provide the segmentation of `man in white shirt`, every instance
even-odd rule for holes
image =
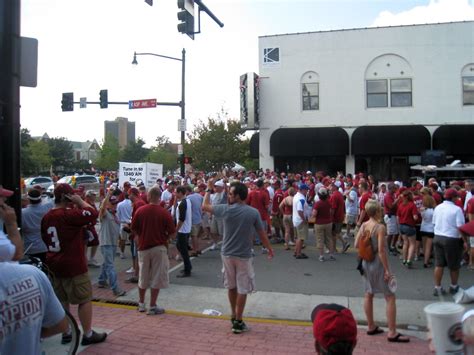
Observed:
[[[192,227],[192,206],[191,201],[186,198],[186,188],[183,186],[177,186],[176,193],[177,203],[172,208],[171,216],[175,217],[177,236],[176,246],[183,260],[184,268],[177,276],[179,278],[191,276],[192,267],[189,255],[188,245]]]
[[[454,204],[453,200],[458,197],[457,190],[449,188],[444,192],[444,202],[439,205],[435,208],[433,216],[434,232],[434,242],[433,240],[435,262],[434,277],[435,287],[433,295],[437,296],[445,294],[445,290],[441,287],[441,282],[445,266],[450,270],[451,284],[449,290],[451,294],[455,294],[459,288],[458,283],[459,272],[464,244],[458,228],[465,223],[464,215],[462,209]]]
[[[307,185],[303,183],[300,183],[298,192],[295,195],[293,199],[293,210],[292,219],[295,230],[295,235],[297,238],[295,249],[295,257],[298,259],[305,259],[309,258],[305,254],[301,252],[304,241],[308,238],[308,221],[309,215],[311,211],[306,200],[306,195],[309,189]]]

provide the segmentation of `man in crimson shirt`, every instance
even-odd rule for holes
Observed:
[[[88,273],[83,228],[87,225],[96,221],[98,214],[96,210],[77,195],[69,184],[58,184],[54,189],[55,207],[44,216],[41,223],[41,232],[42,238],[47,247],[46,264],[54,276],[53,285],[55,292],[65,309],[69,310],[69,304],[78,304],[78,313],[84,333],[81,345],[87,345],[102,342],[106,339],[107,333],[97,333],[92,330],[92,288]],[[62,343],[71,342],[72,337],[71,333],[63,333]],[[71,208],[73,203],[78,208]]]
[[[397,241],[399,233],[399,226],[397,218],[397,208],[398,204],[401,199],[401,196],[396,197],[395,194],[397,190],[397,185],[394,183],[388,183],[388,190],[385,195],[383,204],[384,208],[384,220],[386,224],[387,230],[387,242],[389,249],[392,254],[397,255],[398,253],[396,246]]]
[[[135,235],[132,230],[130,237],[130,243],[132,259],[132,266],[134,270],[134,275],[125,281],[127,282],[138,283],[139,269],[139,263],[137,257],[137,247],[135,239]],[[129,189],[129,198],[132,203],[132,223],[135,214],[139,208],[146,205],[145,201],[141,198],[140,191],[135,187]]]
[[[367,215],[365,210],[365,206],[368,201],[368,200],[372,198],[372,192],[368,190],[368,183],[365,181],[363,181],[359,183],[359,193],[360,197],[359,208],[359,218],[357,222],[357,227],[360,228],[361,224],[369,220],[369,216]]]
[[[268,227],[268,223],[269,217],[268,210],[270,199],[268,191],[264,187],[263,180],[259,179],[256,183],[256,189],[252,190],[249,194],[247,200],[248,205],[257,209],[260,215],[262,222],[264,226],[264,230],[267,231]],[[266,248],[262,246],[262,253],[266,253]]]
[[[283,226],[283,217],[279,208],[280,204],[284,198],[284,193],[281,188],[281,184],[279,180],[275,180],[273,184],[275,190],[272,203],[272,208],[271,212],[272,216],[272,225],[275,230],[275,238],[278,243],[284,240],[283,237],[284,233]]]
[[[342,252],[345,253],[349,249],[350,243],[346,240],[342,239],[341,234],[342,230],[342,226],[345,218],[345,203],[344,198],[342,194],[335,183],[331,183],[331,193],[329,201],[332,211],[332,232],[334,243],[336,243],[339,239],[342,243],[343,247]]]
[[[171,216],[160,204],[161,190],[157,187],[152,187],[149,191],[148,196],[149,204],[137,209],[133,216],[131,229],[137,236],[136,240],[138,252],[139,266],[139,299],[138,312],[145,312],[145,294],[148,287],[151,292],[148,314],[153,315],[164,313],[164,309],[158,307],[156,303],[160,289],[168,287],[169,283],[168,271],[169,267],[168,251],[167,250],[169,240],[175,236],[176,228]]]

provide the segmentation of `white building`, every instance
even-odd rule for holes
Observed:
[[[343,30],[264,36],[259,38],[259,112],[257,126],[259,132],[252,137],[252,154],[258,155],[261,167],[282,171],[317,170],[373,173],[377,179],[409,179],[409,165],[420,163],[423,152],[430,150],[444,150],[448,159],[454,158],[474,164],[474,22],[451,23]]]

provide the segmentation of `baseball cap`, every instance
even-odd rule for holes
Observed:
[[[345,307],[337,304],[328,304],[324,303],[319,305],[314,308],[311,315],[311,319],[313,323],[313,334],[315,339],[320,346],[326,350],[328,350],[333,344],[342,342],[350,344],[353,348],[357,342],[357,327],[356,322],[351,311]]]
[[[112,204],[117,204],[119,202],[117,196],[112,196],[109,198],[109,202]]]
[[[97,195],[95,191],[93,190],[87,190],[86,194],[84,195],[89,196],[95,196]]]
[[[0,185],[0,196],[4,197],[8,197],[12,196],[14,192],[10,190],[4,188],[2,187],[4,186]]]
[[[449,188],[445,190],[444,194],[444,198],[450,200],[458,196],[458,194],[456,190],[452,188]]]
[[[30,189],[27,194],[27,196],[30,201],[37,201],[41,200],[41,191],[36,189]]]
[[[138,195],[140,194],[139,190],[135,187],[132,187],[128,192],[129,194]]]
[[[225,186],[224,182],[221,180],[219,180],[215,182],[214,185],[214,186],[223,187]]]
[[[321,188],[318,190],[318,194],[320,195],[324,195],[322,196],[327,195],[328,195],[328,190],[325,188]]]
[[[59,183],[61,184],[57,184],[54,190],[54,194],[55,198],[59,198],[64,194],[74,194],[74,190],[69,184],[63,183]]]
[[[306,171],[307,176],[308,175],[311,175],[312,173],[312,172],[308,170],[309,171]]]
[[[301,190],[309,190],[309,188],[307,184],[301,183],[300,183],[298,187],[300,191]]]
[[[125,181],[127,182],[124,182],[123,187],[130,187],[131,185],[129,181]]]

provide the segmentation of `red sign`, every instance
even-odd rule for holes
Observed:
[[[130,100],[129,103],[129,109],[149,108],[153,108],[157,106],[157,100],[155,99],[145,99],[143,100]]]

